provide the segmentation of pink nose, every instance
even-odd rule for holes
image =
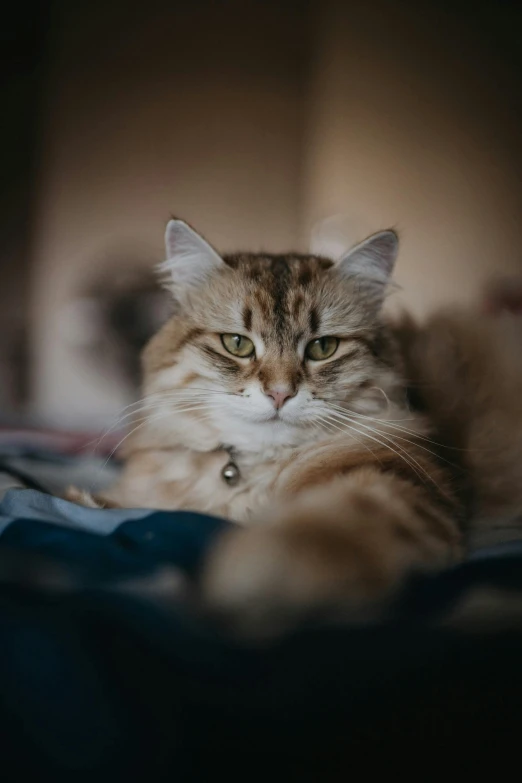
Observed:
[[[266,396],[270,397],[276,410],[282,408],[286,401],[290,399],[295,396],[295,392],[292,392],[287,389],[278,389],[275,388],[265,391]]]

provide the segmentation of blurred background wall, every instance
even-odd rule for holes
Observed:
[[[79,428],[101,426],[136,395],[135,380],[122,366],[116,323],[131,328],[148,307],[152,314],[139,335],[165,316],[164,303],[151,297],[150,268],[162,257],[163,227],[171,214],[186,218],[220,249],[306,250],[315,225],[332,215],[338,215],[347,244],[389,224],[399,229],[403,246],[396,276],[403,288],[400,298],[421,315],[439,304],[473,298],[487,277],[521,267],[518,219],[522,199],[519,109],[522,77],[520,4],[501,2],[472,3],[354,2],[280,2],[245,0],[127,3],[111,0],[102,3],[43,2],[36,18],[18,13],[4,31],[11,55],[2,77],[5,119],[3,152],[9,174],[1,187],[6,205],[0,251],[6,282],[0,297],[5,340],[0,381],[4,417],[11,410],[47,423]],[[108,307],[117,300],[122,319],[107,318]],[[136,307],[124,306],[132,291]]]
[[[454,3],[326,2],[314,6],[313,66],[308,87],[304,176],[303,242],[315,220],[330,214],[346,213],[355,240],[381,227],[397,226],[403,245],[396,277],[404,288],[403,299],[420,314],[445,302],[470,300],[490,274],[514,271],[522,267],[520,240],[521,177],[520,66],[521,4],[510,3]]]

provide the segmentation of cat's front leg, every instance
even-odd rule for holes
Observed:
[[[230,532],[219,541],[210,555],[203,578],[203,594],[206,605],[235,632],[256,636],[270,635],[281,632],[308,618],[368,618],[388,603],[412,571],[442,567],[459,555],[459,534],[453,522],[421,488],[403,479],[366,467],[317,488],[301,492],[293,499],[273,511],[272,516],[251,527]]]

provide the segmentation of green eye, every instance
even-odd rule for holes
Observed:
[[[241,358],[247,358],[253,355],[255,349],[252,340],[241,335],[233,334],[221,334],[221,340],[223,345],[228,352]]]
[[[315,361],[321,361],[330,358],[337,350],[339,343],[339,339],[335,337],[327,336],[311,340],[307,345],[305,351],[305,356],[309,359]]]

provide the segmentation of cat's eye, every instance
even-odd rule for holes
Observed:
[[[330,358],[337,350],[339,343],[339,339],[331,336],[326,336],[324,337],[316,338],[308,343],[305,350],[305,357],[314,361],[321,361]]]
[[[233,355],[242,358],[250,358],[254,353],[255,348],[252,340],[244,336],[236,334],[221,334],[221,340],[223,345],[226,350]]]

